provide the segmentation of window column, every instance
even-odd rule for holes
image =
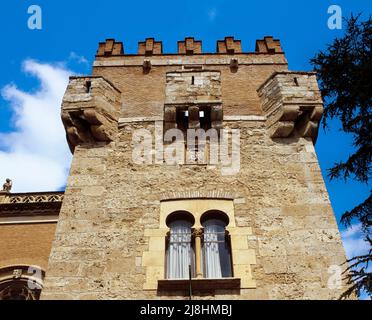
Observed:
[[[196,274],[196,278],[203,278],[202,264],[201,253],[201,241],[203,234],[203,229],[194,229],[193,235],[195,239],[195,256]]]

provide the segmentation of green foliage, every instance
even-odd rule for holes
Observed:
[[[371,177],[372,137],[372,21],[371,17],[365,21],[360,21],[360,16],[352,16],[346,20],[347,28],[343,37],[335,39],[324,51],[320,51],[311,61],[317,74],[325,106],[323,121],[323,126],[326,127],[330,119],[337,118],[341,121],[343,131],[352,135],[355,151],[347,160],[336,163],[329,171],[330,179],[339,178],[347,179],[352,178],[368,184]],[[350,287],[341,297],[346,298],[354,292],[359,296],[362,290],[371,295],[372,289],[371,274],[368,270],[368,266],[371,262],[372,249],[368,254],[350,259],[346,274]],[[354,220],[360,221],[367,242],[372,245],[370,236],[372,220],[372,191],[369,197],[361,204],[350,211],[344,213],[341,220],[348,228]]]

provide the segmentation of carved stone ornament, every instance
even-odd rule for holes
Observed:
[[[12,180],[10,179],[6,179],[6,181],[3,185],[2,193],[3,192],[7,192],[8,194],[11,190],[12,186]]]
[[[267,118],[267,124],[268,132],[271,138],[307,137],[312,139],[315,144],[318,131],[318,125],[323,112],[323,103],[316,79],[315,73],[297,72],[276,72],[258,89],[258,93],[261,98],[263,110]]]
[[[65,94],[63,100],[61,116],[66,132],[67,138],[71,151],[74,151],[75,146],[86,143],[93,144],[97,142],[109,142],[114,140],[118,130],[118,121],[120,113],[121,92],[112,85],[112,84],[101,77],[71,77]]]

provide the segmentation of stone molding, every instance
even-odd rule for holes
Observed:
[[[264,116],[254,115],[224,115],[223,120],[226,121],[265,121],[268,119]]]
[[[223,115],[223,121],[265,121],[267,120],[266,116],[252,115]],[[118,123],[119,121],[119,127],[120,127],[128,123],[149,122],[163,121],[163,117],[155,116],[151,117],[137,117],[119,118]]]
[[[173,192],[172,191],[164,193],[161,196],[161,201],[173,200],[190,199],[221,199],[232,200],[236,197],[231,193],[227,191],[221,190],[204,191],[200,190],[187,190],[183,191]]]
[[[239,66],[248,65],[288,65],[284,55],[271,55],[264,53],[260,54],[250,53],[235,54],[226,57],[225,54],[219,54],[215,56],[212,54],[202,54],[190,57],[192,56],[172,55],[155,55],[151,57],[145,57],[150,61],[152,66],[181,66],[186,64],[190,66],[193,65],[197,66],[204,65],[214,66],[215,65],[226,65],[230,66],[232,58],[237,58]],[[138,67],[143,67],[144,57],[135,55],[133,56],[123,56],[118,59],[106,59],[104,58],[94,61],[93,67],[123,67],[127,66]]]

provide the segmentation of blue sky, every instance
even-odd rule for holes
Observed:
[[[18,130],[22,123],[17,117],[17,107],[28,99],[29,107],[41,101],[58,101],[60,88],[64,86],[64,82],[58,83],[59,76],[64,77],[68,73],[90,73],[92,63],[98,42],[111,37],[124,42],[125,53],[135,53],[137,49],[137,42],[147,37],[153,37],[163,41],[164,52],[176,52],[176,42],[188,35],[203,40],[203,52],[214,52],[217,41],[229,34],[241,39],[244,51],[254,51],[255,40],[267,35],[272,35],[281,40],[291,70],[310,70],[309,60],[318,50],[322,49],[335,38],[342,35],[343,30],[330,30],[327,26],[328,15],[327,10],[330,5],[335,4],[341,6],[344,16],[349,16],[351,12],[361,13],[364,18],[372,13],[372,1],[366,0],[340,1],[315,0],[311,1],[229,1],[217,0],[193,1],[122,1],[116,0],[78,1],[12,0],[2,4],[0,23],[2,43],[0,54],[0,137],[7,138],[8,143],[0,142],[0,151],[6,152],[10,147],[13,132]],[[316,148],[321,167],[337,218],[345,211],[352,208],[367,197],[369,190],[368,186],[352,181],[346,182],[339,180],[330,182],[326,176],[326,170],[336,161],[345,160],[352,151],[351,137],[341,133],[337,121],[333,121],[333,129],[328,132],[321,130]],[[43,30],[30,30],[27,26],[28,15],[27,8],[33,4],[41,5],[43,16]],[[53,154],[53,145],[61,145],[66,148],[65,142],[60,139],[43,141]],[[29,134],[15,148],[25,150],[28,138],[28,149],[33,144]],[[59,150],[56,155],[49,156],[51,160],[44,165],[46,169],[53,162],[54,156],[60,158]],[[0,179],[4,180],[8,173],[3,171],[4,167],[0,171]],[[60,172],[57,181],[64,180]],[[50,133],[58,124],[47,129]],[[40,114],[44,115],[45,109],[39,109]],[[36,133],[35,129],[31,129],[27,132]],[[53,83],[49,88],[48,80]],[[51,65],[55,69],[47,69]]]

